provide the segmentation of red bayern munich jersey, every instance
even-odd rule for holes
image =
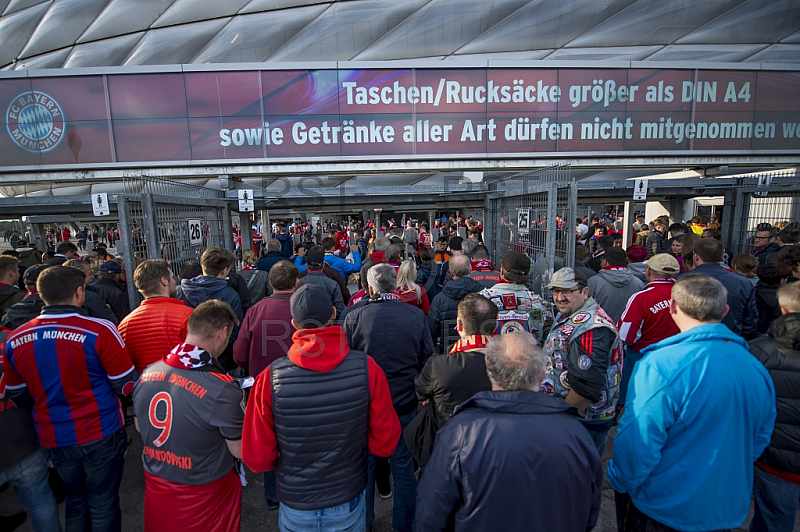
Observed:
[[[670,314],[670,307],[671,291],[676,279],[658,279],[647,284],[643,290],[631,296],[623,313],[618,323],[618,328],[621,340],[635,350],[640,351],[646,347],[680,332]]]
[[[131,394],[137,376],[124,343],[113,324],[105,320],[87,317],[77,312],[77,307],[46,307],[42,314],[14,331],[7,340],[3,365],[6,387],[10,391],[22,389],[27,386],[35,401],[34,420],[42,447],[48,448],[83,445],[113,434],[124,426],[124,415],[116,393]]]

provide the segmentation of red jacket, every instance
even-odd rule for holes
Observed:
[[[280,452],[274,428],[274,420],[272,410],[272,396],[271,373],[268,367],[257,379],[252,389],[246,410],[242,439],[242,455],[244,463],[255,472],[268,471],[276,467]],[[394,410],[387,380],[383,371],[371,357],[367,357],[370,395],[368,422],[368,449],[370,453],[383,457],[391,456],[397,446],[401,433],[400,423]],[[293,344],[289,350],[288,357],[294,364],[315,372],[327,372],[333,370],[349,353],[344,330],[339,325],[325,328],[300,330],[292,335]],[[313,352],[314,356],[304,354]]]
[[[257,376],[275,360],[286,355],[292,343],[292,336],[295,332],[295,328],[291,325],[290,294],[284,294],[278,293],[260,301],[250,308],[245,316],[233,347],[233,355],[236,363],[247,370],[251,376]]]
[[[119,332],[128,348],[131,360],[137,371],[141,373],[147,366],[162,359],[177,345],[183,342],[186,338],[188,320],[193,310],[181,300],[167,297],[151,297],[145,299],[138,307],[122,320],[118,327]]]
[[[425,314],[427,316],[430,310],[430,302],[426,291],[424,287],[420,287],[421,294],[419,298],[417,298],[416,293],[412,290],[403,291],[395,290],[394,293],[399,296],[402,301],[408,303],[421,309]]]

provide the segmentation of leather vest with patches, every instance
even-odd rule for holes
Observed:
[[[585,420],[590,421],[604,421],[613,417],[618,399],[623,360],[623,346],[612,320],[597,304],[592,297],[578,311],[569,316],[558,316],[553,325],[544,346],[548,359],[545,378],[542,383],[541,391],[550,395],[566,399],[570,389],[567,379],[567,363],[569,342],[577,340],[580,335],[592,329],[604,327],[612,330],[618,339],[612,351],[606,375],[607,379],[599,401],[589,406]]]

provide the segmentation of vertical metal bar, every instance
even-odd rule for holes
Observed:
[[[161,244],[156,217],[155,202],[152,194],[143,194],[142,199],[143,222],[145,234],[147,259],[160,259],[160,248]]]
[[[491,203],[492,201],[487,194],[484,197],[484,229],[483,233],[484,237],[484,243],[489,251],[490,256],[495,263],[494,257],[495,253],[495,240],[496,236],[495,231],[495,221],[494,223]]]
[[[736,199],[734,205],[734,212],[731,227],[732,240],[731,243],[731,252],[735,255],[739,253],[742,246],[742,230],[747,222],[743,217],[745,210],[745,201],[747,204],[747,212],[749,212],[750,194],[740,189],[736,189]]]
[[[562,237],[566,239],[567,246],[566,266],[573,266],[575,263],[575,248],[574,225],[577,218],[577,212],[578,192],[577,183],[575,180],[571,180],[569,184],[569,191],[568,222],[566,234]]]
[[[733,228],[733,224],[735,205],[736,193],[736,189],[729,189],[725,191],[722,218],[721,222],[722,242],[728,250],[734,249],[733,244],[733,236],[735,232]]]
[[[222,216],[222,227],[223,233],[221,242],[221,246],[231,251],[234,251],[234,246],[232,236],[231,211],[227,202],[224,207],[216,208],[217,216]],[[219,227],[216,222],[212,227]]]
[[[542,293],[544,287],[548,282],[554,272],[555,265],[556,233],[558,229],[556,220],[557,214],[558,183],[551,183],[547,198],[546,231],[546,245],[545,252],[547,259],[547,271],[542,277],[542,286],[537,293]]]
[[[137,291],[133,281],[133,274],[137,265],[134,253],[134,247],[131,236],[133,227],[130,221],[130,215],[128,201],[123,195],[117,196],[117,205],[120,224],[120,240],[118,247],[122,247],[126,272],[129,277],[127,284],[127,292],[131,309],[136,308],[139,303],[139,299]]]

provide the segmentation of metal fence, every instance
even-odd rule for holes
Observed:
[[[537,293],[542,294],[554,271],[564,266],[573,264],[575,247],[574,231],[577,203],[577,184],[569,179],[570,171],[569,166],[559,165],[528,173],[515,175],[506,180],[491,184],[487,198],[486,217],[488,233],[491,238],[488,244],[495,264],[510,250],[526,253],[533,262],[528,287]]]
[[[128,293],[133,307],[139,304],[139,296],[132,281],[132,273],[138,264],[147,259],[166,259],[177,277],[183,263],[198,260],[206,248],[214,245],[233,250],[230,213],[222,191],[157,177],[124,177],[124,195],[117,198],[120,221],[120,231],[121,241],[118,247],[123,253],[126,270],[129,274]]]
[[[754,246],[754,236],[759,223],[776,224],[780,222],[788,222],[796,225],[800,219],[800,179],[793,169],[792,171],[764,173],[740,179],[735,189],[726,192],[723,225],[723,239],[733,254],[752,253]]]

